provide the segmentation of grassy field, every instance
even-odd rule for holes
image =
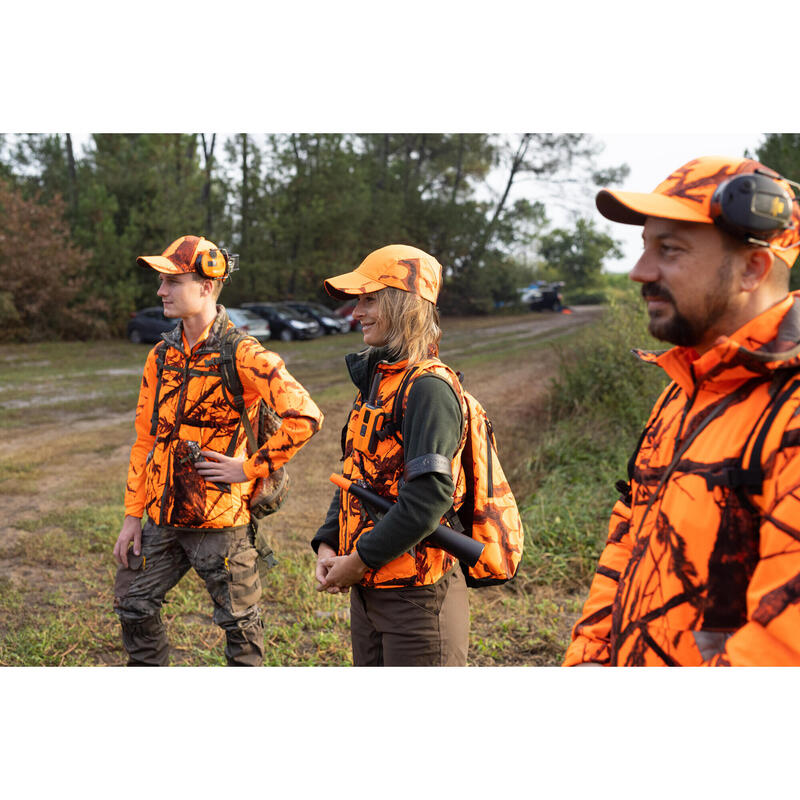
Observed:
[[[147,347],[116,341],[7,346],[0,358],[0,419],[5,445],[0,456],[0,508],[4,518],[0,554],[0,665],[119,665],[126,662],[112,608],[115,566],[111,552],[122,518],[122,495],[133,431],[132,416]],[[553,665],[559,663],[573,622],[581,605],[614,495],[606,479],[624,463],[626,440],[608,457],[601,441],[621,439],[614,430],[600,431],[595,421],[586,428],[552,411],[548,390],[577,331],[598,320],[599,309],[584,308],[571,315],[538,314],[446,321],[441,357],[465,375],[465,384],[482,401],[495,422],[500,454],[526,521],[526,553],[517,579],[504,587],[471,592],[472,624],[469,660],[470,665]],[[327,477],[339,464],[339,432],[354,392],[344,375],[343,355],[362,346],[358,333],[279,345],[290,371],[307,387],[327,417],[322,431],[289,465],[294,488],[283,510],[269,520],[269,534],[280,563],[266,578],[262,603],[269,665],[346,665],[350,663],[347,599],[319,594],[314,589],[313,554],[307,543],[324,516],[332,489]],[[200,580],[191,572],[169,594],[162,614],[168,626],[174,665],[223,665],[223,633],[211,623],[211,603]],[[581,468],[562,450],[568,438],[585,453]]]

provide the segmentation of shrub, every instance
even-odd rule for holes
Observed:
[[[584,588],[590,579],[607,532],[608,516],[617,496],[614,483],[625,476],[628,459],[653,404],[667,380],[660,368],[639,362],[630,352],[633,345],[652,347],[657,344],[647,333],[641,301],[632,291],[610,303],[601,321],[586,331],[561,352],[559,371],[550,388],[545,415],[547,421],[529,464],[537,488],[522,508],[526,532],[523,579],[573,589]]]
[[[107,335],[107,324],[101,315],[107,310],[103,301],[83,297],[88,281],[88,256],[71,243],[69,230],[63,219],[64,205],[57,196],[46,205],[25,198],[8,183],[0,181],[0,243],[3,253],[0,263],[0,284],[3,290],[0,300],[0,340],[40,340],[49,338],[86,339]]]

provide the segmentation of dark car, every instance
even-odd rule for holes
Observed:
[[[320,303],[301,301],[286,301],[284,305],[294,309],[311,317],[317,321],[325,334],[346,333],[351,329],[348,321],[337,316],[332,310]]]
[[[360,322],[353,317],[353,312],[359,299],[355,298],[348,301],[335,309],[334,314],[346,320],[351,331],[360,330]]]
[[[132,343],[155,343],[160,341],[162,333],[174,329],[180,320],[166,318],[163,313],[163,309],[159,306],[146,308],[132,314],[127,326],[127,336]]]
[[[532,284],[521,292],[521,298],[522,302],[527,304],[531,311],[551,310],[556,312],[563,310],[563,296],[560,290],[564,287],[564,282],[554,282],[550,283],[542,282],[537,282]]]
[[[226,311],[231,322],[239,329],[260,341],[265,341],[271,338],[271,329],[267,320],[263,317],[249,309],[239,308],[227,308]]]
[[[322,335],[322,329],[317,321],[290,307],[277,303],[242,303],[241,308],[251,311],[266,319],[269,324],[273,338],[277,338],[283,341],[290,341],[294,339],[311,339]]]

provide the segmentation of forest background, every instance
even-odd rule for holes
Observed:
[[[92,339],[122,335],[131,310],[155,303],[153,274],[135,267],[135,256],[158,253],[181,234],[198,233],[240,256],[240,268],[225,295],[228,305],[244,300],[312,299],[331,302],[320,290],[323,277],[353,268],[370,251],[389,242],[411,243],[434,254],[447,270],[439,307],[447,314],[483,314],[516,301],[519,289],[535,278],[564,279],[572,291],[591,290],[598,282],[604,260],[622,256],[614,240],[576,212],[599,185],[611,185],[625,177],[627,166],[599,169],[595,162],[604,145],[588,134],[391,133],[371,134],[316,133],[264,134],[96,134],[76,140],[70,133],[0,135],[0,235],[5,255],[0,264],[0,334],[5,340]],[[515,190],[520,180],[535,181],[539,200],[522,199]],[[570,221],[566,227],[554,227],[547,214],[548,206]]]
[[[519,289],[534,279],[565,280],[568,300],[599,300],[616,277],[603,272],[603,265],[622,256],[620,245],[581,210],[598,186],[618,183],[628,174],[627,165],[597,168],[602,142],[587,134],[395,133],[181,134],[95,134],[75,140],[71,134],[0,134],[0,235],[4,256],[0,261],[0,339],[7,341],[107,338],[122,335],[131,311],[153,303],[154,276],[133,266],[136,255],[159,253],[180,234],[199,233],[240,256],[241,268],[225,295],[230,306],[245,300],[313,299],[331,303],[320,288],[323,277],[353,268],[366,253],[389,242],[411,243],[434,254],[447,270],[439,307],[447,314],[483,314],[515,303]],[[788,176],[800,176],[800,134],[766,134],[755,156]],[[515,190],[522,180],[536,183],[526,198]],[[553,211],[565,224],[553,226]]]

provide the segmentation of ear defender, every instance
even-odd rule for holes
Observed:
[[[767,245],[770,240],[792,225],[792,198],[788,191],[773,178],[760,172],[737,175],[719,185],[712,196],[710,207],[710,215],[718,227],[738,239],[754,244]]]
[[[220,279],[224,279],[229,274],[227,254],[223,250],[211,249],[197,254],[195,262],[195,270],[201,275],[206,278],[215,280]]]

